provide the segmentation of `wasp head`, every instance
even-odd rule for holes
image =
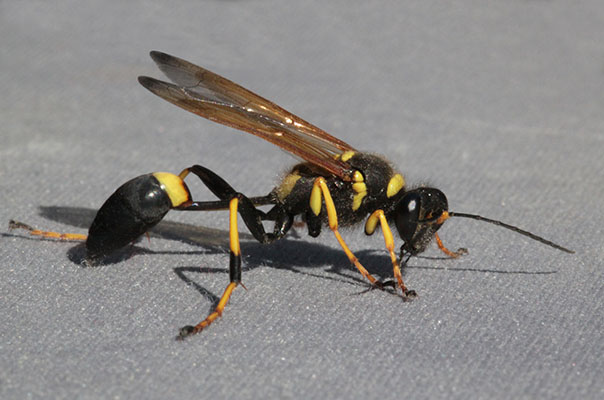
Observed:
[[[424,251],[442,224],[448,217],[448,204],[447,199],[443,192],[434,188],[419,188],[406,192],[401,198],[394,209],[395,224],[400,236],[404,242],[401,251],[414,255]]]

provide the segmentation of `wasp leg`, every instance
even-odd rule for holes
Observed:
[[[200,332],[222,315],[224,309],[230,298],[233,291],[241,281],[241,256],[237,221],[239,198],[235,197],[229,202],[229,212],[230,252],[229,272],[230,282],[226,288],[214,311],[207,316],[203,321],[194,326],[186,326],[181,328],[179,338],[183,339],[186,337]]]
[[[221,200],[230,200],[235,195],[236,191],[223,179],[215,173],[205,167],[198,165],[192,165],[194,166],[184,169],[179,175],[179,177],[184,180],[189,173],[193,173],[198,176],[207,187]]]
[[[468,254],[468,250],[465,248],[460,248],[456,251],[454,252],[446,248],[442,242],[442,241],[437,233],[435,233],[435,238],[438,246],[440,250],[448,256],[452,258],[456,258],[462,255]]]
[[[325,203],[328,219],[329,228],[331,229],[340,245],[353,265],[357,268],[361,275],[370,281],[375,286],[381,288],[383,285],[366,270],[349,248],[341,236],[338,230],[338,221],[336,208],[325,180],[322,176],[315,180],[310,198],[310,206],[315,215],[318,216],[321,210],[321,198],[323,198]]]
[[[281,204],[277,204],[267,213],[257,209],[255,204],[261,205],[274,204],[271,196],[253,198],[256,203],[244,195],[235,191],[227,182],[210,170],[199,165],[195,165],[182,171],[179,178],[183,179],[190,173],[197,175],[202,181],[220,200],[213,202],[189,202],[176,209],[184,211],[192,211],[216,209],[222,209],[228,200],[229,219],[230,255],[229,272],[230,282],[213,312],[209,314],[206,318],[195,326],[186,326],[181,329],[179,338],[183,338],[200,332],[220,317],[233,291],[241,282],[241,254],[237,220],[239,214],[253,235],[260,243],[270,243],[283,237],[291,227],[293,222],[293,217],[285,211]],[[273,233],[267,233],[262,223],[263,220],[275,221]]]
[[[87,235],[82,234],[68,233],[63,233],[48,231],[44,231],[36,229],[24,223],[18,221],[10,220],[9,223],[9,230],[18,229],[23,229],[27,231],[30,235],[37,236],[65,241],[84,241],[87,239]]]
[[[393,274],[397,281],[398,285],[405,297],[413,298],[417,296],[416,292],[407,288],[403,281],[401,270],[397,257],[394,251],[394,239],[383,210],[375,210],[370,216],[367,222],[368,225],[375,225],[378,219],[379,220],[384,238],[386,247],[390,255],[393,267]]]
[[[318,237],[321,232],[322,225],[322,221],[320,215],[315,215],[311,208],[305,214],[305,219],[309,236],[314,237]]]
[[[288,232],[292,225],[293,221],[293,217],[285,211],[281,204],[277,204],[267,213],[257,209],[255,205],[265,205],[274,204],[275,202],[271,196],[257,197],[252,200],[240,193],[235,191],[226,181],[210,170],[199,165],[195,165],[182,171],[179,176],[183,179],[190,173],[197,175],[202,181],[220,200],[216,202],[192,202],[177,208],[186,211],[211,210],[222,209],[227,201],[230,203],[234,197],[239,198],[238,211],[247,227],[254,237],[261,243],[266,244],[271,243],[281,238]],[[267,220],[275,221],[274,229],[272,233],[266,233],[262,221]]]

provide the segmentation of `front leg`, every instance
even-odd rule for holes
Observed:
[[[468,254],[468,250],[465,248],[460,248],[456,251],[454,252],[445,247],[442,241],[437,233],[435,233],[435,238],[438,246],[440,250],[448,256],[452,258],[457,258],[463,255],[464,255]]]
[[[365,230],[366,234],[372,234],[375,230],[379,221],[385,241],[385,245],[390,255],[393,268],[393,273],[399,287],[406,298],[412,298],[417,297],[416,292],[407,288],[403,281],[401,269],[394,250],[394,239],[383,210],[377,210],[371,214],[366,223]]]

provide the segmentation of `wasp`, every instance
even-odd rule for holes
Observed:
[[[144,76],[138,78],[140,84],[158,96],[184,109],[215,122],[258,136],[304,160],[292,168],[275,188],[265,196],[249,197],[231,187],[226,181],[206,167],[195,165],[185,169],[178,175],[162,172],[141,175],[127,182],[115,191],[98,211],[87,235],[68,234],[40,231],[22,223],[11,221],[10,228],[26,228],[31,234],[69,240],[86,240],[87,262],[92,264],[132,242],[155,226],[170,210],[193,211],[228,210],[230,251],[229,273],[230,281],[214,310],[198,324],[181,328],[179,337],[183,338],[201,331],[221,316],[233,291],[241,282],[242,262],[238,229],[239,215],[255,239],[264,245],[284,238],[298,216],[306,225],[310,236],[317,237],[325,225],[331,230],[350,262],[373,287],[384,288],[387,284],[372,276],[350,249],[340,234],[339,228],[365,222],[364,228],[366,235],[371,235],[380,227],[391,261],[394,279],[390,282],[405,300],[416,297],[416,292],[405,285],[401,271],[411,257],[424,252],[433,239],[447,256],[455,258],[467,252],[464,248],[453,251],[444,246],[437,232],[446,220],[452,217],[470,218],[501,226],[554,248],[569,253],[573,251],[517,227],[478,215],[449,211],[446,195],[438,189],[429,187],[408,188],[404,176],[381,156],[360,151],[266,99],[217,74],[179,58],[155,50],[149,54],[171,83]],[[218,199],[214,201],[194,201],[184,180],[190,174],[196,175]],[[403,243],[397,256],[391,225],[395,228]],[[272,230],[265,230],[264,221],[273,222]],[[272,206],[264,212],[260,206]]]

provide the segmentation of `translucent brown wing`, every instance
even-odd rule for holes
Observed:
[[[259,96],[231,81],[212,72],[181,59],[164,53],[153,51],[151,56],[161,70],[173,83],[164,82],[148,77],[139,77],[139,82],[156,95],[184,109],[208,119],[258,136],[343,179],[350,179],[351,170],[347,163],[336,158],[345,151],[355,151],[351,146],[291,113],[272,102]]]

